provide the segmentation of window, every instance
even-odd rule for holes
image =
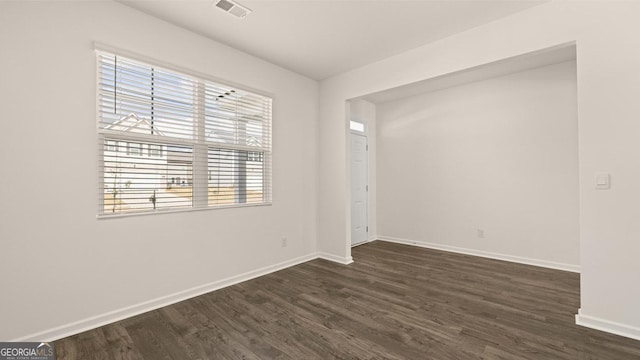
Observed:
[[[350,123],[350,130],[360,132],[364,132],[365,130],[365,125],[362,123],[355,121],[351,120]]]
[[[151,157],[162,157],[163,155],[162,145],[154,144],[149,144],[148,147],[148,156]]]
[[[271,202],[271,130],[272,102],[271,98],[235,87],[214,82],[198,77],[124,57],[108,52],[98,51],[98,103],[100,163],[100,175],[99,216],[211,207],[267,204]]]
[[[138,143],[127,143],[127,155],[132,156],[141,156],[142,154],[142,144]]]
[[[248,161],[253,162],[263,162],[264,154],[260,152],[250,151],[248,154]]]
[[[107,141],[105,151],[108,152],[114,152],[118,151],[118,146],[116,141]]]

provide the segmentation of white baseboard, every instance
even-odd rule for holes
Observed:
[[[280,270],[305,262],[318,258],[318,257],[337,262],[343,263],[344,259],[328,254],[311,253],[310,254],[258,269],[224,279],[171,294],[106,313],[32,334],[17,338],[11,341],[19,342],[28,341],[38,342],[45,341],[49,342],[73,335],[157,309],[204,294]]]
[[[581,309],[579,309],[575,317],[576,324],[582,326],[618,335],[637,340],[640,340],[640,328],[607,320],[583,314]]]
[[[352,244],[351,247],[352,248],[369,243],[376,240],[374,239],[376,238],[370,238],[366,240],[356,244]]]
[[[347,265],[353,263],[353,260],[351,256],[346,257],[342,257],[327,253],[323,252],[318,252],[318,258],[319,258],[331,261],[345,265]]]
[[[560,270],[578,273],[580,272],[580,266],[571,264],[560,263],[511,255],[489,252],[478,250],[425,242],[398,238],[385,236],[378,236],[379,240],[434,249],[482,257],[519,263]]]

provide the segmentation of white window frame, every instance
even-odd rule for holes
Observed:
[[[198,135],[191,141],[173,138],[169,141],[165,141],[154,136],[142,134],[116,133],[112,131],[101,129],[100,100],[100,61],[98,55],[96,59],[96,122],[98,149],[98,163],[102,169],[104,159],[105,139],[115,141],[116,150],[128,152],[127,142],[140,142],[142,152],[146,151],[144,144],[180,145],[191,146],[193,156],[192,171],[201,171],[204,182],[196,190],[196,180],[194,175],[194,181],[191,207],[182,209],[156,209],[152,211],[137,211],[114,213],[104,213],[104,174],[98,170],[98,219],[106,219],[126,217],[151,215],[161,213],[175,213],[232,208],[269,206],[273,204],[272,179],[273,157],[271,141],[272,137],[273,105],[273,95],[266,92],[184,68],[129,51],[94,41],[94,49],[97,54],[104,52],[118,55],[139,62],[195,78],[201,82],[199,87],[208,82],[226,85],[233,88],[269,98],[272,102],[269,123],[269,148],[257,148],[249,146],[235,145],[230,146],[205,142]],[[208,205],[208,148],[220,148],[245,151],[259,151],[264,153],[263,172],[263,202],[238,203],[219,205]],[[204,119],[197,119],[194,125],[194,131],[199,134],[203,134]],[[204,164],[205,172],[199,170]],[[203,99],[197,99],[203,103]]]

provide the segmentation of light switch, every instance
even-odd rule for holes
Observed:
[[[595,179],[595,188],[600,190],[609,189],[610,189],[610,174],[608,173],[597,173]]]

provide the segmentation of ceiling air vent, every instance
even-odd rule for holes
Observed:
[[[250,9],[232,0],[217,0],[215,6],[224,11],[238,18],[243,18],[250,13],[252,13]]]

